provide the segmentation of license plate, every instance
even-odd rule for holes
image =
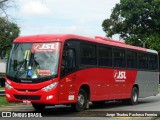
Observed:
[[[23,100],[23,103],[28,104],[30,104],[32,102],[28,100]]]

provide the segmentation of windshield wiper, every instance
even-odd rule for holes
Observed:
[[[28,65],[29,58],[30,52],[31,51],[27,50],[25,51],[24,60],[22,64],[17,70],[15,74],[15,78],[17,78],[18,75],[24,65],[25,65],[24,69],[26,70],[26,69]]]
[[[26,64],[27,60],[24,59],[24,60],[21,66],[19,66],[19,68],[17,70],[15,74],[15,78],[17,78],[19,73],[24,65]]]

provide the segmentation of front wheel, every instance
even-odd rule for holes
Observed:
[[[38,104],[32,103],[33,108],[37,111],[43,111],[44,110],[46,105],[42,104]]]
[[[73,108],[71,109],[78,112],[82,111],[86,108],[87,102],[87,96],[86,92],[82,89],[81,88],[78,94],[78,101],[70,106]]]

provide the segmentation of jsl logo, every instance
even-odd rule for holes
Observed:
[[[60,44],[56,43],[34,43],[32,46],[32,52],[53,52],[58,50],[59,46],[58,45]]]
[[[125,82],[126,78],[126,71],[119,71],[115,70],[114,73],[114,79],[118,82]]]
[[[35,49],[44,50],[51,50],[55,49],[55,44],[51,43],[52,44],[44,44],[38,43],[40,44],[35,44],[34,49],[37,50]]]

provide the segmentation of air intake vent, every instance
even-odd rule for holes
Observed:
[[[23,95],[14,95],[15,98],[19,100],[40,100],[41,96],[35,96]]]

